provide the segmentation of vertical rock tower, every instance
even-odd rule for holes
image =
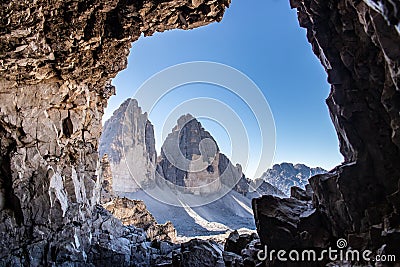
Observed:
[[[224,154],[220,153],[217,143],[210,133],[203,128],[200,122],[195,119],[192,115],[188,114],[182,116],[178,119],[177,124],[172,131],[167,137],[161,149],[161,154],[157,168],[157,172],[165,179],[175,186],[181,187],[183,191],[195,194],[207,194],[219,191],[223,184],[240,192],[247,192],[248,188],[248,184],[245,180],[240,165],[234,167],[230,161]]]
[[[36,266],[68,263],[85,264],[92,259],[90,253],[93,244],[98,244],[93,227],[99,229],[99,223],[94,225],[93,220],[98,217],[96,206],[99,200],[100,182],[97,175],[98,159],[98,141],[102,130],[101,119],[108,99],[115,91],[108,81],[126,66],[131,43],[139,38],[142,33],[146,36],[174,28],[190,29],[221,20],[225,9],[229,4],[230,0],[180,1],[171,0],[163,1],[94,0],[90,1],[17,1],[5,0],[0,3],[0,201],[0,261],[13,266],[28,265]],[[107,229],[116,230],[117,226]]]
[[[113,176],[113,190],[117,192],[132,192],[136,191],[140,188],[145,188],[154,185],[154,180],[157,155],[156,157],[154,131],[153,126],[148,119],[147,113],[143,113],[136,99],[127,99],[113,114],[111,118],[105,123],[103,132],[101,137],[99,150],[100,156],[107,154],[110,162],[110,165]]]

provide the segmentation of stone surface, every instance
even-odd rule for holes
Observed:
[[[224,262],[222,256],[222,250],[217,243],[212,241],[208,241],[197,239],[193,239],[188,242],[181,244],[181,249],[180,253],[181,259],[181,265],[179,266],[186,267],[224,267]]]
[[[293,186],[295,187],[291,187],[291,192],[290,196],[293,198],[304,201],[310,201],[312,200],[313,192],[309,190],[304,190],[301,188],[297,187]],[[311,186],[307,185],[309,189]]]
[[[241,255],[242,250],[245,249],[248,244],[253,240],[258,238],[257,234],[239,234],[236,230],[231,233],[230,234],[226,240],[224,248],[224,251],[230,252],[234,253],[238,255]]]
[[[157,170],[161,177],[170,182],[169,185],[180,190],[187,193],[197,194],[208,194],[218,192],[223,184],[243,194],[247,194],[249,185],[243,173],[240,165],[234,166],[226,156],[220,152],[217,143],[210,133],[203,128],[200,122],[195,119],[192,115],[188,114],[180,117],[176,125],[172,131],[167,137],[161,149],[161,154],[158,165]]]
[[[117,192],[134,192],[142,188],[146,188],[154,186],[155,180],[155,172],[157,155],[155,149],[154,131],[153,126],[148,119],[147,113],[143,113],[135,99],[127,99],[113,114],[110,119],[105,122],[103,132],[101,136],[99,148],[100,157],[106,153],[109,157],[113,178],[113,190]]]
[[[258,199],[253,199],[253,206],[256,223],[260,239],[271,249],[288,249],[286,250],[306,248],[314,246],[318,248],[322,248],[329,244],[330,236],[329,228],[324,225],[325,221],[323,216],[320,212],[313,208],[311,202],[302,201],[294,198],[286,198],[282,199],[274,196],[266,195]]]
[[[98,263],[98,257],[106,256],[103,249],[93,252],[98,246],[94,237],[94,219],[99,210],[94,207],[99,201],[101,182],[97,172],[99,163],[98,142],[101,132],[101,118],[108,99],[115,91],[108,81],[126,66],[130,46],[142,33],[146,35],[174,28],[190,29],[221,20],[229,1],[210,0],[202,1],[129,1],[121,0],[101,1],[13,1],[7,0],[0,3],[0,148],[0,230],[2,234],[0,241],[0,262],[14,266],[25,265],[88,265]],[[111,242],[111,234],[105,232],[101,234],[108,252],[113,245],[117,252],[117,239],[121,245],[127,242],[117,228],[126,229],[117,225]],[[139,258],[141,252],[129,253],[126,245],[121,252],[115,253],[123,263],[144,262],[146,257]],[[102,264],[111,264],[113,257],[107,257]]]
[[[113,190],[112,186],[113,182],[113,178],[109,161],[108,156],[107,154],[104,154],[100,162],[99,175],[100,179],[102,182],[100,194],[100,202],[101,204],[109,202],[113,200],[116,196],[114,191]]]
[[[344,237],[348,242],[348,246],[359,249],[368,249],[377,254],[382,247],[400,259],[398,244],[400,227],[399,201],[400,125],[399,87],[400,43],[399,18],[400,2],[368,0],[363,1],[343,0],[328,1],[310,0],[290,0],[291,6],[297,9],[300,26],[307,28],[307,37],[314,51],[327,71],[331,92],[327,100],[332,120],[337,131],[344,163],[328,173],[314,176],[309,181],[314,192],[311,210],[307,217],[314,222],[322,222],[321,228],[328,232],[332,240],[331,244],[321,242],[321,235],[309,235],[306,243],[313,247],[335,246],[336,239]],[[253,207],[259,234],[262,242],[271,245],[271,250],[278,245],[282,247],[289,241],[297,244],[298,238],[303,230],[299,224],[303,219],[298,220],[307,208],[303,202],[295,199],[277,199],[268,197],[253,200]],[[285,230],[280,237],[270,231],[279,225]]]
[[[313,176],[317,174],[325,173],[327,171],[319,167],[313,168],[307,166],[303,164],[284,163],[276,164],[265,172],[263,174],[260,178],[261,179],[276,187],[283,192],[286,196],[290,196],[290,187],[295,186],[305,189],[305,185],[308,184],[308,179]]]
[[[283,192],[276,187],[265,181],[261,179],[255,179],[250,182],[250,191],[254,191],[254,190],[261,195],[275,195],[284,197],[285,195]]]
[[[145,230],[148,238],[151,240],[157,239],[158,240],[162,240],[175,241],[176,235],[176,230],[171,222],[167,222],[164,224],[158,224],[152,214],[148,211],[144,202],[140,200],[132,200],[125,198],[114,198],[110,202],[103,204],[104,208],[108,210],[111,214],[121,221],[125,225],[133,225],[138,228],[141,228]]]

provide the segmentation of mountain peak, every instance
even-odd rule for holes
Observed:
[[[267,170],[262,176],[261,179],[271,184],[279,189],[287,195],[290,195],[290,188],[293,186],[297,186],[304,189],[307,183],[309,178],[315,175],[327,172],[327,171],[319,167],[313,168],[308,166],[304,164],[296,164],[284,162],[279,164],[274,164],[272,168]]]

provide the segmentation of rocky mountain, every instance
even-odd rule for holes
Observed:
[[[280,164],[276,164],[265,172],[263,174],[260,178],[261,179],[276,187],[286,195],[289,196],[290,194],[290,187],[295,186],[305,189],[305,187],[308,183],[308,179],[313,176],[319,174],[326,173],[327,171],[319,167],[313,168],[307,166],[303,164],[282,163]]]
[[[178,119],[177,124],[172,131],[167,137],[161,149],[161,154],[157,168],[157,172],[174,186],[183,190],[183,191],[195,194],[206,194],[216,192],[220,190],[223,184],[243,194],[248,193],[248,183],[239,164],[234,166],[226,156],[220,152],[219,148],[215,140],[208,131],[203,128],[200,122],[191,115],[187,114],[182,116]]]
[[[143,233],[135,228],[125,226],[98,205],[101,181],[98,176],[98,142],[101,132],[101,118],[109,98],[115,90],[108,81],[126,67],[129,50],[133,42],[141,36],[176,28],[190,29],[221,20],[229,1],[115,1],[53,1],[0,1],[0,58],[0,138],[0,233],[0,262],[5,266],[78,265],[123,265],[150,266],[152,249],[143,241]],[[296,9],[300,25],[307,30],[307,38],[326,71],[331,88],[327,103],[339,140],[344,163],[328,173],[312,177],[310,184],[313,190],[312,203],[299,200],[265,197],[253,200],[254,215],[262,245],[274,250],[280,247],[291,249],[314,248],[319,250],[335,246],[338,238],[346,238],[350,248],[371,250],[373,254],[393,254],[399,260],[400,220],[400,185],[399,180],[400,136],[399,73],[400,59],[399,2],[387,0],[329,0],[290,0],[290,6]],[[212,248],[193,242],[181,249],[183,261],[174,262],[187,267],[191,257],[201,263],[203,259],[197,255],[216,255],[202,253]],[[272,266],[280,263],[268,262]]]
[[[105,122],[103,132],[100,139],[99,152],[101,157],[107,153],[113,177],[113,190],[117,192],[131,192],[154,185],[155,173],[157,154],[156,156],[154,133],[153,126],[148,119],[147,113],[142,113],[141,109],[135,99],[126,99],[121,105],[113,114],[111,118]]]

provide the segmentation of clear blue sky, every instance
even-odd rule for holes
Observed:
[[[136,89],[148,78],[167,67],[180,63],[191,61],[213,61],[229,65],[241,71],[251,78],[263,92],[271,108],[276,123],[276,149],[274,163],[289,162],[306,164],[310,166],[320,166],[327,169],[333,168],[343,160],[339,152],[337,137],[330,119],[325,100],[329,93],[329,86],[326,81],[326,74],[319,62],[312,52],[310,44],[306,41],[306,31],[299,27],[295,10],[290,9],[288,0],[274,0],[270,1],[260,0],[247,1],[241,0],[232,0],[231,6],[226,12],[222,22],[188,31],[176,30],[156,34],[150,37],[142,37],[134,43],[128,61],[128,68],[117,75],[113,82],[117,89],[117,95],[111,98],[103,120],[108,119],[114,110],[126,99],[133,96]],[[203,120],[204,126],[216,139],[222,151],[230,155],[226,134],[217,124]],[[179,93],[174,97],[164,99],[163,107],[172,110],[177,101],[184,101],[196,95]],[[157,118],[151,118],[156,130],[163,125],[157,125]],[[157,139],[157,149],[163,144]]]

